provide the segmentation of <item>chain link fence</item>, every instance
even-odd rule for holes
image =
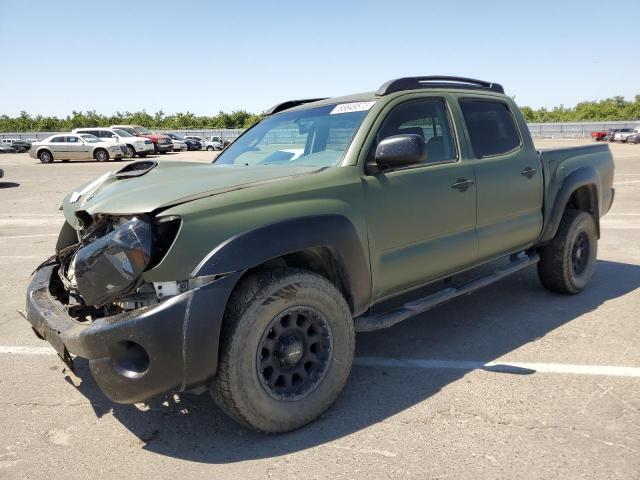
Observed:
[[[528,125],[531,135],[535,138],[558,138],[577,139],[590,138],[593,131],[606,131],[607,129],[628,128],[635,128],[640,129],[640,120],[636,121],[581,122],[545,123],[529,123]],[[192,129],[188,130],[155,130],[159,133],[171,133],[182,136],[191,135],[203,137],[219,136],[227,140],[232,141],[242,133],[245,129]],[[61,132],[23,132],[17,133],[8,132],[4,133],[0,133],[0,139],[5,138],[17,138],[30,140],[37,139],[43,139],[49,136]]]

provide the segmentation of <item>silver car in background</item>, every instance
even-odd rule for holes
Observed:
[[[615,132],[614,137],[614,141],[620,141],[624,143],[627,142],[628,138],[633,135],[640,133],[640,129],[636,128],[637,129],[629,128],[622,128]]]
[[[55,160],[60,160],[64,161],[73,160],[88,160],[92,159],[103,162],[111,159],[120,160],[124,157],[127,151],[126,146],[110,144],[102,141],[93,135],[88,134],[66,133],[60,133],[51,136],[43,140],[33,143],[29,152],[30,156],[38,159],[43,163],[51,163]]]

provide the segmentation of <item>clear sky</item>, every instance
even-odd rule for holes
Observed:
[[[352,1],[346,0],[284,1],[112,0],[104,1],[54,0],[0,0],[0,114],[16,115],[20,110],[47,115],[65,115],[74,110],[94,109],[104,114],[145,109],[151,113],[161,109],[167,113],[190,111],[202,115],[237,109],[259,112],[285,99],[330,96],[377,89],[382,82],[399,76],[441,74],[466,76],[500,82],[520,105],[551,106],[618,95],[631,98],[640,92],[640,64],[638,60],[639,0],[621,4],[598,1],[547,0],[475,1]]]

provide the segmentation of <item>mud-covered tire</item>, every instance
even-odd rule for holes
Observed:
[[[353,359],[355,340],[354,324],[349,307],[343,296],[332,283],[323,277],[303,270],[285,268],[267,270],[246,276],[235,289],[226,310],[221,334],[220,355],[217,374],[210,383],[209,388],[212,397],[225,413],[243,425],[267,433],[286,432],[300,427],[316,419],[334,402],[348,378]],[[265,358],[272,358],[284,367],[271,368],[279,376],[282,368],[291,368],[293,372],[309,370],[316,373],[295,382],[295,372],[283,382],[284,387],[276,387],[281,376],[266,380]],[[299,350],[284,350],[275,343],[297,338],[287,328],[303,328]],[[317,364],[308,361],[307,355],[315,355],[313,344],[316,352],[325,351]],[[317,325],[321,321],[322,329],[314,329],[310,337],[305,337],[309,325]],[[294,313],[287,321],[288,312]],[[283,364],[285,358],[291,363]]]
[[[538,266],[538,275],[541,282],[546,288],[554,292],[566,294],[576,294],[583,290],[593,274],[597,253],[597,232],[593,217],[585,211],[567,209],[564,213],[555,236],[550,243],[539,249],[540,259]]]

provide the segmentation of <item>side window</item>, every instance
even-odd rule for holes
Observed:
[[[55,137],[50,141],[53,143],[64,143],[65,141],[65,137],[63,136],[57,136],[59,137]]]
[[[444,100],[440,99],[411,100],[394,108],[386,117],[379,130],[370,155],[372,159],[378,142],[391,136],[405,134],[413,134],[421,136],[425,141],[426,145],[427,157],[426,163],[438,163],[450,161],[455,161],[457,157],[452,126]]]
[[[101,138],[114,138],[115,136],[112,132],[104,130],[100,130],[102,131],[98,131],[100,139]]]
[[[460,105],[469,135],[473,150],[477,158],[504,154],[516,150],[521,144],[519,132],[512,114],[507,105],[503,102],[471,99],[460,99]]]
[[[69,143],[79,143],[79,141],[78,137],[74,136],[68,136],[66,141]]]

